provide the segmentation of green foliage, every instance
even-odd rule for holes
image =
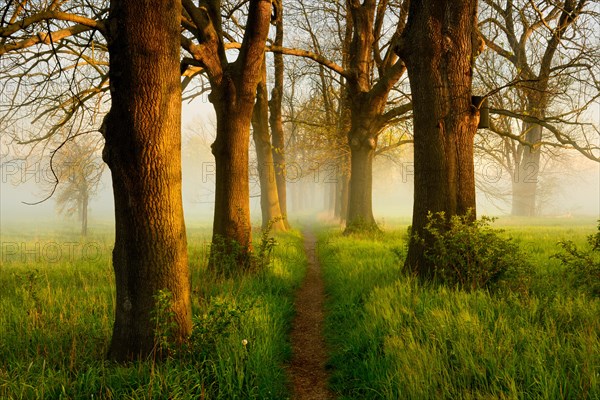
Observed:
[[[242,307],[238,305],[219,298],[214,298],[209,304],[208,308],[203,314],[193,317],[193,329],[188,346],[188,354],[192,357],[203,361],[215,353],[219,341],[229,337],[234,330],[239,330],[244,313],[249,310],[251,306]]]
[[[525,256],[511,240],[500,236],[501,231],[490,228],[493,219],[484,216],[479,220],[474,220],[470,214],[462,216],[452,216],[448,222],[443,212],[428,215],[428,221],[424,229],[426,240],[415,235],[415,239],[421,242],[425,249],[424,254],[425,258],[435,266],[436,279],[450,286],[468,290],[474,290],[486,287],[493,288],[510,285],[513,290],[519,288],[524,291],[527,289],[527,280],[531,273],[532,269]]]
[[[253,254],[253,261],[255,268],[260,270],[265,268],[270,264],[272,260],[273,250],[278,244],[275,238],[271,236],[272,229],[275,223],[281,221],[284,217],[278,217],[268,221],[266,229],[262,229],[261,236],[257,249]]]
[[[172,309],[173,295],[168,289],[160,289],[154,296],[155,306],[152,312],[152,320],[155,324],[154,333],[155,342],[153,352],[158,358],[162,358],[173,352],[173,333],[177,328],[177,324],[175,320],[175,314]]]
[[[234,274],[228,278],[208,268],[205,243],[211,228],[188,229],[194,327],[189,343],[173,346],[168,339],[172,336],[172,297],[168,291],[157,291],[152,315],[156,328],[157,357],[162,354],[162,363],[151,359],[124,365],[104,361],[110,341],[114,316],[114,274],[110,261],[110,247],[113,242],[112,227],[107,226],[103,235],[96,226],[93,235],[86,240],[93,244],[85,248],[98,249],[98,253],[62,252],[62,258],[52,256],[52,260],[33,254],[4,254],[0,274],[0,399],[7,399],[123,399],[280,399],[289,397],[286,374],[282,367],[290,353],[287,334],[293,315],[293,296],[304,274],[306,259],[302,251],[302,238],[295,232],[276,236],[281,245],[273,249],[270,263],[254,274]],[[64,249],[72,249],[80,236],[39,231],[34,234],[15,232],[9,237],[3,229],[0,244],[15,243],[25,250],[44,249],[45,243],[62,244]]]
[[[237,242],[220,236],[214,237],[211,246],[210,265],[213,270],[225,277],[249,272],[254,273],[267,268],[272,261],[273,252],[278,243],[276,239],[272,236],[272,229],[274,224],[282,219],[282,216],[269,221],[267,227],[263,229],[260,236],[260,240],[254,250],[250,251]]]
[[[566,268],[576,285],[591,295],[596,297],[600,297],[600,220],[596,233],[588,236],[587,241],[589,246],[589,250],[580,250],[573,241],[567,240],[558,242],[563,252],[557,253],[552,257],[559,259]]]
[[[209,267],[215,272],[225,277],[231,277],[248,271],[252,265],[250,261],[250,253],[247,248],[236,241],[218,235],[213,237],[210,249]]]

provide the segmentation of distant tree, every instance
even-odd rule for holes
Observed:
[[[491,129],[498,137],[479,140],[479,147],[503,166],[510,176],[512,184],[512,214],[519,216],[536,216],[539,181],[544,159],[556,152],[557,148],[574,149],[592,160],[599,161],[597,140],[600,134],[600,127],[584,115],[600,96],[599,72],[600,46],[594,35],[600,28],[600,11],[597,3],[589,0],[534,1],[524,0],[483,0],[480,28],[489,49],[478,64],[477,75],[479,84],[490,93],[493,118]]]
[[[477,28],[477,0],[411,0],[408,21],[396,49],[408,69],[412,98],[414,121],[414,201],[412,225],[413,236],[410,241],[406,263],[409,270],[426,279],[435,276],[435,266],[424,255],[424,249],[430,245],[432,238],[427,235],[424,229],[430,213],[444,212],[446,218],[465,215],[476,215],[473,143],[479,119],[479,112],[472,104],[472,83],[474,59],[479,53],[481,42]],[[416,240],[414,235],[421,237],[424,241]]]
[[[56,185],[55,199],[58,212],[70,216],[76,214],[81,224],[81,235],[86,236],[88,232],[88,219],[89,203],[91,199],[97,192],[105,165],[101,159],[99,142],[93,138],[85,137],[78,138],[68,141],[55,152],[53,160],[57,175],[57,182],[46,182],[52,186]]]
[[[279,194],[276,176],[276,167],[281,168],[274,163],[274,153],[272,150],[271,138],[269,132],[269,112],[266,65],[266,58],[263,63],[261,80],[257,86],[256,102],[254,108],[252,122],[252,131],[256,154],[261,193],[260,200],[262,215],[262,229],[267,229],[269,226],[272,231],[285,231],[286,227],[285,220],[280,205]]]
[[[268,103],[269,107],[269,120],[271,132],[272,156],[273,157],[275,177],[277,187],[280,211],[284,217],[283,223],[285,227],[289,229],[290,225],[287,216],[286,162],[285,151],[285,134],[283,126],[282,113],[282,106],[284,87],[284,74],[285,72],[283,54],[275,52],[274,57],[274,84],[271,93],[271,98]],[[276,10],[276,17],[273,22],[275,26],[275,36],[273,42],[273,46],[283,46],[284,36],[284,15],[285,11],[282,0],[274,0],[273,4]]]
[[[351,167],[348,217],[346,231],[351,231],[376,228],[372,207],[372,198],[373,160],[376,153],[378,136],[386,126],[397,117],[409,112],[412,107],[408,101],[390,109],[388,103],[389,93],[405,72],[405,63],[398,59],[393,50],[403,31],[408,1],[397,7],[398,19],[397,28],[388,39],[383,32],[386,14],[394,11],[389,1],[380,1],[368,0],[363,2],[351,0],[347,3],[349,19],[347,23],[352,25],[352,39],[348,48],[347,93],[350,111],[351,125],[348,137],[351,154]],[[374,74],[378,79],[373,79]]]
[[[326,114],[325,123],[334,126],[331,99],[325,79],[325,68],[337,73],[336,79],[340,81],[342,99],[338,108],[338,117],[343,116],[341,123],[337,124],[337,134],[346,138],[350,150],[347,221],[346,228],[348,232],[377,229],[372,206],[372,167],[377,145],[377,139],[386,126],[394,123],[411,109],[410,102],[403,96],[391,98],[390,94],[405,72],[404,63],[400,61],[392,49],[399,38],[405,21],[408,2],[366,0],[362,2],[356,0],[321,2],[302,0],[296,6],[301,29],[308,33],[310,50],[271,46],[270,51],[312,59],[320,65],[315,78],[320,82]],[[327,57],[322,41],[335,43],[333,52]],[[321,27],[328,36],[322,38],[318,32]],[[390,17],[398,23],[390,30]]]

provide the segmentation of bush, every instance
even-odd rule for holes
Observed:
[[[600,220],[597,233],[587,236],[587,241],[591,249],[580,251],[572,241],[562,241],[558,243],[563,251],[554,255],[553,257],[559,259],[566,268],[568,273],[571,275],[575,284],[593,297],[600,297]]]
[[[486,217],[473,221],[470,213],[463,216],[454,216],[448,221],[443,212],[428,215],[428,222],[423,230],[428,239],[424,254],[425,258],[435,266],[435,278],[445,284],[467,290],[475,290],[481,288],[505,288],[522,293],[527,292],[531,275],[533,269],[517,245],[509,239],[502,238],[499,234],[502,230],[494,230],[489,226],[493,219]],[[421,240],[425,246],[425,239],[416,236],[415,240]]]
[[[225,277],[232,277],[245,272],[255,273],[264,270],[270,265],[273,260],[273,253],[275,248],[278,244],[277,240],[271,236],[273,225],[282,219],[282,217],[278,217],[269,221],[267,227],[263,229],[258,243],[254,243],[256,247],[249,250],[236,241],[218,235],[214,237],[211,246],[210,253],[209,268]]]
[[[194,358],[198,358],[202,362],[213,354],[217,354],[217,343],[230,335],[235,330],[239,329],[243,315],[250,307],[242,307],[224,299],[214,298],[206,312],[193,318],[193,328],[189,343],[189,354]]]

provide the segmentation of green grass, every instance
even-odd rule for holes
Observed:
[[[332,389],[343,399],[600,399],[600,300],[590,298],[570,285],[557,261],[548,257],[558,251],[556,241],[568,239],[583,247],[587,235],[595,232],[595,220],[573,226],[558,226],[551,221],[537,223],[524,227],[498,223],[529,255],[536,268],[529,296],[491,294],[482,290],[469,293],[453,290],[443,286],[423,285],[402,274],[402,256],[406,245],[405,227],[376,236],[342,236],[335,230],[323,231],[320,237],[320,252],[328,295],[326,330],[331,353]]]
[[[114,309],[114,280],[110,259],[112,232],[108,227],[84,240],[62,228],[54,232],[46,230],[30,233],[16,229],[3,231],[0,275],[0,399],[104,398],[109,399],[270,399],[288,398],[287,381],[282,365],[289,358],[290,350],[287,335],[293,312],[293,295],[304,274],[306,259],[302,251],[302,238],[296,233],[278,235],[279,245],[275,248],[273,261],[266,270],[250,275],[240,275],[226,279],[215,276],[204,268],[209,234],[206,228],[190,229],[188,236],[193,295],[193,310],[198,332],[194,338],[196,345],[189,353],[182,353],[161,363],[148,361],[119,365],[104,360],[111,335]]]
[[[385,234],[342,236],[339,228],[323,229],[317,251],[323,265],[328,296],[325,333],[330,347],[331,387],[343,399],[600,399],[600,300],[590,298],[572,284],[558,260],[550,257],[558,251],[557,240],[570,240],[585,248],[585,237],[595,231],[595,221],[532,220],[521,226],[520,221],[499,219],[495,224],[524,249],[536,268],[528,296],[482,291],[467,293],[440,286],[423,285],[402,274],[402,259],[406,249],[406,225],[387,223]],[[195,329],[191,347],[158,364],[149,360],[121,366],[104,360],[111,334],[114,304],[114,279],[109,257],[114,235],[109,225],[94,229],[95,234],[84,240],[66,225],[54,231],[21,227],[3,230],[0,239],[0,399],[104,398],[109,399],[282,399],[290,397],[284,365],[291,353],[288,334],[293,314],[293,293],[303,279],[306,262],[299,233],[280,234],[272,263],[263,272],[222,278],[205,269],[210,233],[208,226],[199,225],[188,229]]]

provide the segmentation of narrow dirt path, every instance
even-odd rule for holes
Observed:
[[[301,287],[296,294],[295,304],[296,314],[291,333],[291,339],[293,354],[289,370],[293,386],[293,400],[320,400],[333,398],[327,387],[328,374],[326,368],[327,355],[323,333],[324,309],[325,296],[324,285],[316,252],[317,242],[315,236],[309,231],[304,231],[304,246],[308,260],[307,274]]]

